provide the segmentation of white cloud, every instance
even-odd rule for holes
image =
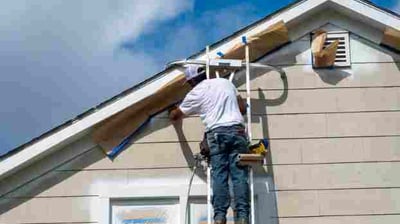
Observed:
[[[90,1],[38,0],[34,1],[24,0],[6,2],[0,9],[0,28],[5,29],[11,36],[16,35],[20,36],[19,40],[25,40],[32,39],[27,43],[38,42],[46,34],[49,38],[60,37],[64,41],[76,43],[80,41],[86,44],[92,45],[101,43],[101,41],[114,44],[127,38],[135,38],[153,28],[157,23],[174,17],[180,13],[192,8],[194,2],[190,0],[170,0],[166,1],[158,0],[124,0],[114,1],[110,0]]]
[[[17,0],[5,2],[0,9],[0,50],[0,102],[4,103],[0,111],[0,149],[7,150],[36,136],[53,127],[131,86],[148,76],[155,73],[160,68],[155,59],[144,51],[132,52],[125,52],[119,48],[121,43],[127,39],[134,40],[144,34],[156,29],[159,24],[175,17],[184,12],[192,9],[194,0],[91,0],[83,1],[47,0]]]
[[[110,22],[106,28],[106,35],[111,42],[117,42],[135,39],[142,33],[154,28],[154,22],[158,22],[164,20],[177,16],[177,12],[181,12],[191,8],[193,3],[191,1],[171,0],[166,1],[154,0],[136,0],[134,4],[123,4],[119,1],[119,6],[116,13],[110,18]]]

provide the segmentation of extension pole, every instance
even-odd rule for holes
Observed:
[[[247,130],[250,143],[252,140],[252,135],[251,114],[251,96],[250,75],[250,57],[249,46],[246,42],[245,48],[246,64],[246,80],[247,100],[247,122],[248,122],[247,126]],[[250,191],[251,207],[250,205],[251,211],[251,224],[255,224],[255,210],[254,205],[255,207],[254,196],[254,178],[253,169],[250,165],[249,171]]]
[[[207,169],[207,223],[210,224],[211,224],[211,218],[212,214],[211,209],[211,192],[212,194],[211,185],[211,169],[210,164],[208,164]],[[210,79],[210,66],[209,47],[207,44],[206,49],[206,75],[207,79]]]
[[[246,67],[246,82],[247,98],[246,100],[247,106],[246,110],[247,114],[247,130],[250,142],[252,141],[252,137],[251,120],[251,95],[250,76],[250,68],[249,49],[249,45],[247,44],[245,45]]]
[[[209,47],[207,44],[206,49],[206,75],[207,79],[210,79],[210,65],[209,67],[210,63],[209,51]]]

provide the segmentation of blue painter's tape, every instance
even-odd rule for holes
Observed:
[[[153,223],[151,224],[160,223],[166,223],[166,219],[164,218],[159,218],[155,217],[157,218],[149,218],[135,219],[131,219],[123,220],[123,224],[142,224]]]
[[[122,140],[120,144],[113,148],[111,152],[106,155],[111,158],[115,158],[119,153],[125,149],[125,148],[133,138],[134,136],[140,132],[143,128],[145,126],[149,123],[152,117],[150,117],[138,128],[132,133],[124,139]]]
[[[221,52],[217,52],[217,54],[219,57],[223,57],[225,55]]]
[[[247,40],[246,36],[242,36],[242,42],[243,44],[247,44]]]
[[[152,118],[156,116],[164,111],[174,105],[176,105],[176,103],[173,104],[152,115],[135,130],[128,136],[126,137],[106,155],[112,159],[116,157],[118,154],[124,150],[135,136],[142,131],[145,126],[152,120]]]

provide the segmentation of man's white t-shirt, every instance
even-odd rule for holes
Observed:
[[[229,126],[237,124],[243,124],[244,121],[239,109],[237,98],[238,92],[233,84],[229,80],[222,78],[216,78],[212,79],[206,79],[197,85],[188,93],[179,107],[182,112],[186,115],[199,115],[207,130],[211,130],[217,127],[225,126]]]

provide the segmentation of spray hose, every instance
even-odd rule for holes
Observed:
[[[202,162],[205,161],[207,161],[205,157],[199,153],[192,155],[194,156],[195,164],[194,163],[193,169],[190,180],[189,181],[187,196],[185,213],[185,224],[188,223],[189,207],[189,201],[190,193],[194,176],[196,172],[197,168],[201,167],[204,168],[204,166],[202,166]]]

